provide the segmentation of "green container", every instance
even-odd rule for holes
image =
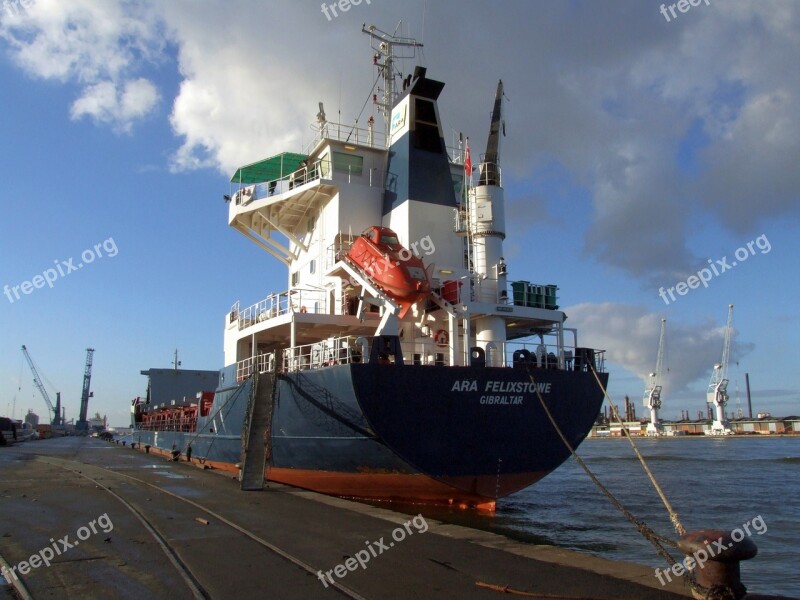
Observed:
[[[558,289],[556,285],[545,285],[545,307],[548,309],[552,309],[554,310],[558,308],[557,303],[557,289]]]
[[[534,284],[530,284],[528,287],[527,298],[527,302],[526,306],[531,307],[538,307],[542,306],[543,299],[543,291],[542,286]]]
[[[523,281],[516,281],[512,283],[513,299],[514,305],[521,306],[525,306],[527,290],[529,282]]]

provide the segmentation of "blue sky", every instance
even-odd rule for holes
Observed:
[[[654,2],[439,2],[427,3],[364,2],[328,22],[316,2],[177,1],[168,3],[74,0],[9,0],[0,7],[0,169],[4,218],[0,220],[0,286],[14,287],[109,239],[118,250],[19,298],[0,296],[0,413],[45,411],[19,349],[25,343],[42,371],[63,395],[68,419],[77,417],[86,347],[96,348],[90,411],[108,415],[115,426],[127,423],[129,400],[145,391],[140,369],[169,366],[175,347],[185,368],[214,369],[222,367],[222,327],[225,314],[237,299],[248,305],[287,285],[285,273],[273,259],[227,227],[226,183],[235,167],[284,150],[296,151],[309,139],[318,101],[352,123],[375,79],[362,21],[390,30],[403,18],[405,31],[425,41],[422,59],[432,77],[447,82],[439,106],[449,137],[459,130],[470,136],[473,152],[482,151],[497,78],[503,78],[508,97],[503,158],[510,228],[506,248],[510,278],[560,285],[560,302],[585,344],[608,349],[612,394],[619,404],[627,393],[640,404],[644,376],[654,365],[660,318],[668,319],[665,417],[701,410],[712,366],[720,357],[727,304],[734,303],[736,332],[728,411],[735,410],[737,385],[744,407],[744,372],[750,372],[755,409],[782,415],[799,414],[795,343],[799,336],[797,297],[800,81],[788,76],[800,53],[797,35],[800,6],[791,1],[705,3],[667,23]],[[727,255],[763,235],[771,247],[666,305],[657,293]]]

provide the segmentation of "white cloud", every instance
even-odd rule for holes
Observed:
[[[718,213],[722,221],[741,234],[752,231],[753,226],[773,215],[791,213],[800,203],[800,171],[797,167],[800,162],[800,113],[797,94],[776,86],[770,91],[754,95],[742,108],[738,119],[730,125],[718,142],[703,153],[703,159],[709,168],[702,184],[703,196],[709,209]]]
[[[148,3],[125,0],[106,0],[99,2],[92,0],[26,0],[17,11],[7,11],[0,23],[0,39],[4,40],[13,59],[25,72],[34,77],[59,80],[81,86],[81,93],[70,109],[72,117],[90,116],[96,121],[123,131],[129,130],[134,122],[146,116],[156,106],[159,95],[152,81],[132,76],[146,64],[159,61],[164,46],[163,27]]]
[[[653,313],[641,306],[614,303],[594,304],[583,303],[564,309],[569,318],[568,323],[570,327],[577,327],[580,332],[580,343],[605,350],[607,360],[626,369],[641,378],[643,387],[647,375],[655,368],[662,315]],[[710,377],[713,365],[721,359],[724,336],[724,322],[719,323],[709,320],[702,322],[686,322],[668,318],[666,327],[665,354],[665,368],[670,368],[663,377],[665,395],[685,390],[693,383]],[[731,364],[755,349],[752,343],[737,343],[734,330],[731,357]]]
[[[179,58],[183,80],[173,106],[170,123],[182,143],[173,157],[172,169],[179,170],[213,166],[228,174],[241,165],[284,151],[300,151],[310,142],[312,133],[308,126],[317,114],[317,101],[325,101],[330,112],[342,77],[343,105],[350,107],[362,103],[370,82],[369,63],[363,71],[363,85],[351,85],[354,80],[348,71],[340,71],[339,61],[348,67],[364,57],[364,40],[359,38],[357,26],[345,36],[341,27],[334,28],[316,8],[292,2],[273,3],[241,2],[238,7],[246,9],[247,19],[231,19],[229,3],[210,3],[187,10],[187,2],[174,2],[164,6],[164,13],[180,51]],[[334,44],[336,49],[324,49],[326,44]],[[302,30],[288,24],[302,23]],[[348,52],[358,45],[361,52]]]
[[[118,130],[127,132],[131,130],[134,121],[147,115],[159,101],[159,94],[154,84],[146,79],[140,78],[136,80],[124,82],[122,89],[118,89],[112,81],[105,81],[86,87],[82,96],[72,104],[71,117],[76,120],[87,115],[99,123],[111,124]]]
[[[643,285],[673,280],[719,249],[689,246],[687,239],[696,222],[706,219],[738,233],[798,211],[800,107],[800,79],[788,77],[800,52],[800,5],[790,0],[734,0],[702,6],[667,24],[656,8],[638,0],[542,3],[509,0],[501,5],[470,0],[426,4],[424,63],[432,76],[448,83],[440,100],[447,141],[459,130],[471,136],[478,154],[497,77],[506,83],[508,132],[503,157],[506,176],[525,181],[547,164],[559,164],[576,188],[586,189],[593,212],[575,217],[586,222],[584,245],[587,254],[642,281]],[[368,99],[373,78],[367,37],[359,33],[362,21],[390,27],[409,12],[406,5],[363,4],[329,22],[316,5],[287,1],[223,0],[153,2],[125,0],[27,0],[27,10],[2,18],[0,33],[16,63],[34,76],[76,83],[84,88],[71,108],[73,117],[85,116],[126,131],[157,106],[158,93],[140,70],[159,61],[165,48],[176,49],[181,81],[169,119],[180,144],[170,160],[173,171],[212,167],[229,174],[235,167],[283,150],[300,151],[309,140],[318,101],[324,101],[330,120],[338,120],[336,107],[343,106],[342,122],[364,124],[373,110]],[[423,36],[419,17],[401,32]],[[407,73],[415,62],[398,63]],[[698,127],[705,139],[690,138]],[[354,112],[367,100],[364,114]]]

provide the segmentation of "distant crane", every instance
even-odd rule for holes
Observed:
[[[88,347],[84,375],[79,418],[76,424],[76,431],[84,433],[88,431],[88,423],[87,419],[88,405],[89,398],[94,397],[90,390],[91,374],[93,359],[94,349]]]
[[[63,425],[63,420],[61,412],[61,405],[60,392],[56,392],[56,405],[54,407],[50,399],[50,397],[41,380],[31,357],[24,344],[22,350],[32,372],[34,379],[34,384],[37,388],[44,399],[50,412],[53,416],[51,422],[52,426],[59,426]]]
[[[647,425],[646,434],[650,436],[660,436],[663,432],[663,428],[659,420],[658,412],[662,405],[661,400],[663,362],[664,358],[665,334],[666,319],[661,319],[661,327],[658,352],[655,371],[649,374],[647,386],[644,393],[643,402],[644,406],[650,410],[650,423]]]
[[[722,359],[720,363],[714,365],[707,393],[707,403],[715,408],[715,413],[711,427],[704,432],[709,435],[729,435],[733,434],[725,415],[725,407],[729,398],[727,390],[728,381],[727,376],[733,327],[733,304],[730,304],[724,336]]]

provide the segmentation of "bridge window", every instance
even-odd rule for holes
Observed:
[[[332,151],[333,158],[334,170],[336,172],[348,173],[352,175],[362,175],[363,171],[363,156],[355,155]]]

